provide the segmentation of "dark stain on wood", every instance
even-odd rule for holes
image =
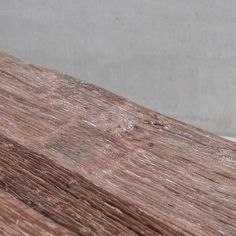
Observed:
[[[26,63],[5,54],[0,54],[0,235],[236,235],[236,144],[223,139],[207,132],[167,117],[138,105],[103,89],[55,71]]]

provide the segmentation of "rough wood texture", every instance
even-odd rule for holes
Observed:
[[[149,110],[100,88],[54,71],[26,63],[5,54],[0,54],[0,201],[0,235],[204,235],[236,235],[236,147],[234,143]]]

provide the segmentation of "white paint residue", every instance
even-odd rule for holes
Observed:
[[[219,230],[217,231],[223,235],[225,234],[223,231]]]
[[[95,127],[97,126],[93,123],[86,120],[84,120],[84,122],[94,127]]]
[[[147,163],[151,165],[151,166],[155,166],[155,165],[150,159],[148,155],[147,156],[143,150],[139,150],[138,153],[139,153],[143,156]]]
[[[48,76],[49,81],[50,80],[54,80],[58,78],[59,77],[55,74]]]
[[[166,181],[171,182],[169,183],[174,183],[175,185],[175,183],[167,178],[166,177]]]
[[[134,125],[133,121],[129,120],[128,119],[127,125],[128,129],[133,129]]]

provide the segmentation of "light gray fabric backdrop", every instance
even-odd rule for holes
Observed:
[[[54,68],[106,88],[155,110],[217,133],[227,135],[236,135],[236,12],[236,0],[230,0],[70,0],[0,0],[0,50],[39,64]]]

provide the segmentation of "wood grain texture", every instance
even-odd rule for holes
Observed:
[[[103,89],[55,71],[26,63],[5,54],[0,54],[0,191],[0,232],[4,235],[48,235],[84,235],[236,235],[236,148],[235,143],[167,117],[138,105]]]

